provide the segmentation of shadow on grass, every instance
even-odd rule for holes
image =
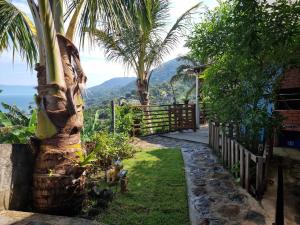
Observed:
[[[183,161],[180,150],[174,149],[159,149],[142,151],[136,154],[133,159],[124,160],[125,169],[129,171],[128,175],[129,183],[129,192],[125,194],[118,194],[107,210],[98,216],[98,221],[112,225],[179,225],[189,224],[187,200]]]

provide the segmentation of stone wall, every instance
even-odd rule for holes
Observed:
[[[31,200],[31,190],[32,178],[34,162],[34,157],[30,148],[28,145],[14,144],[15,145],[7,144],[0,144],[0,210],[7,209],[22,210],[26,210],[30,206]]]

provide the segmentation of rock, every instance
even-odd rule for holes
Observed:
[[[265,217],[261,214],[255,211],[251,211],[253,210],[249,211],[248,211],[244,218],[246,220],[252,221],[259,225],[263,225],[267,224],[265,222]]]
[[[210,212],[210,209],[211,199],[207,197],[209,196],[202,196],[200,197],[196,199],[195,198],[194,205],[195,209],[198,211],[199,215],[203,216],[207,216]]]
[[[223,217],[230,218],[235,217],[239,215],[240,211],[240,206],[231,204],[227,204],[222,206],[217,210]]]
[[[192,191],[195,196],[198,196],[207,194],[207,192],[205,188],[201,186],[193,188],[193,190]]]
[[[235,193],[229,193],[228,196],[231,201],[241,204],[245,203],[245,201],[247,198],[247,196],[243,194]]]

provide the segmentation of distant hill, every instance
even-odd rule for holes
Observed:
[[[136,77],[120,77],[118,78],[114,78],[107,81],[101,84],[87,89],[86,102],[87,105],[99,104],[104,101],[111,100],[115,98],[123,97],[127,94],[128,95],[132,94],[136,88]],[[181,65],[186,63],[185,61],[179,60],[176,58],[162,64],[158,67],[153,70],[150,80],[150,89],[161,88],[161,85],[164,84],[168,85],[171,78],[176,72],[177,68]]]
[[[116,77],[118,78],[113,78],[101,84],[87,89],[87,95],[96,96],[100,96],[107,93],[107,91],[112,91],[115,89],[119,89],[136,80],[136,78],[134,77]]]

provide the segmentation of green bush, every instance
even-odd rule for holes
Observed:
[[[135,150],[131,144],[130,143],[130,138],[127,136],[123,134],[114,134],[106,132],[99,132],[94,134],[92,138],[92,142],[95,142],[95,147],[92,151],[96,156],[99,159],[98,164],[99,162],[101,169],[105,169],[112,164],[114,160],[121,159],[132,157],[135,152]]]
[[[116,133],[121,133],[126,135],[130,135],[132,134],[133,124],[135,123],[135,119],[136,120],[142,121],[142,110],[136,107],[125,104],[124,105],[115,107],[116,119],[115,125],[116,127]]]

